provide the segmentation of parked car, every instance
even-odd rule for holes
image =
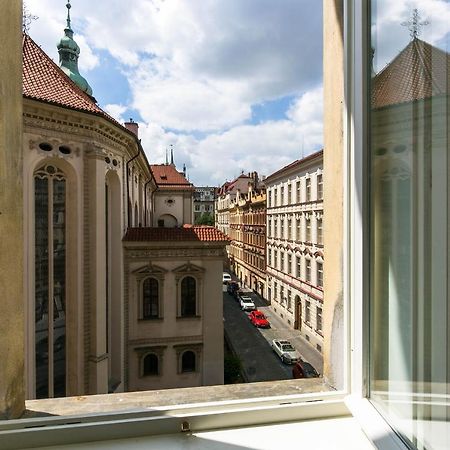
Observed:
[[[270,328],[270,324],[266,317],[262,312],[258,310],[255,310],[250,313],[249,318],[254,326],[264,328]]]
[[[280,358],[283,363],[287,364],[291,364],[295,363],[301,359],[300,355],[289,341],[285,340],[274,339],[271,346],[273,350]]]
[[[292,370],[293,378],[313,378],[321,376],[319,374],[313,366],[309,363],[300,359],[299,361],[295,363]]]
[[[256,310],[256,307],[251,297],[245,296],[241,296],[240,299],[240,304],[241,308],[243,311],[247,311]]]
[[[224,284],[231,281],[232,279],[230,274],[225,272],[223,272],[223,284]]]
[[[227,285],[227,292],[235,298],[237,298],[239,289],[239,285],[238,282],[234,281],[230,281]]]

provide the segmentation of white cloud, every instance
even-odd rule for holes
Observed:
[[[372,28],[373,44],[375,48],[374,64],[376,73],[387,64],[407,45],[411,38],[409,28],[401,24],[409,21],[414,8],[417,8],[419,13],[421,22],[428,21],[428,25],[421,27],[419,38],[435,45],[448,34],[450,19],[450,3],[445,0],[377,0],[373,15],[374,26]]]
[[[97,55],[99,50],[107,51],[117,62],[129,80],[132,97],[103,107],[120,121],[126,109],[136,109],[141,116],[140,134],[150,162],[164,162],[165,149],[174,144],[176,162],[180,168],[185,162],[193,181],[197,183],[220,184],[244,171],[257,171],[267,175],[295,159],[321,148],[321,91],[315,87],[321,82],[322,52],[321,3],[309,0],[284,0],[278,3],[271,0],[170,0],[96,1],[78,0],[71,9],[75,37],[81,48],[80,69],[100,68]],[[41,17],[31,31],[37,42],[55,54],[54,39],[62,36],[66,11],[58,0],[28,0],[31,12]],[[286,96],[296,97],[283,120],[272,120],[256,125],[251,124],[252,106]]]
[[[140,126],[142,141],[150,161],[161,163],[165,161],[165,150],[171,143],[175,150],[175,161],[180,168],[185,162],[192,180],[196,184],[218,185],[239,175],[241,171],[248,172],[256,170],[262,175],[268,175],[289,163],[320,149],[322,144],[322,88],[318,87],[297,98],[290,107],[287,120],[270,121],[256,125],[238,125],[224,132],[211,133],[201,139],[197,139],[190,135],[171,133],[154,124]]]
[[[103,106],[103,109],[111,116],[119,122],[121,123],[125,122],[125,118],[124,120],[123,114],[128,108],[125,106],[117,104],[108,104]]]

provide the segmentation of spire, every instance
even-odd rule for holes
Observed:
[[[171,149],[171,160],[170,165],[174,166],[175,164],[174,165],[173,150],[173,146],[171,143],[170,147],[171,147],[170,151]]]
[[[411,39],[413,40],[417,39],[420,34],[423,27],[429,25],[429,21],[425,20],[426,21],[420,21],[421,17],[419,13],[417,8],[414,8],[409,21],[402,22],[401,25],[407,27],[410,33]]]
[[[64,73],[84,91],[89,95],[92,96],[92,89],[84,77],[79,73],[78,66],[78,60],[80,52],[80,48],[73,38],[73,31],[71,28],[71,24],[70,11],[71,7],[70,0],[66,3],[67,12],[66,27],[64,30],[64,34],[57,46],[60,59],[60,67]]]
[[[67,12],[67,27],[65,27],[69,30],[71,30],[70,10],[71,7],[70,0],[68,0],[68,3],[66,4]]]

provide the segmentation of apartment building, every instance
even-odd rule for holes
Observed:
[[[215,191],[215,187],[203,186],[196,186],[194,192],[194,223],[196,223],[201,217],[206,215],[210,217],[214,220],[214,209]]]
[[[229,211],[229,236],[231,240],[231,244],[229,250],[230,266],[234,272],[244,284],[252,289],[263,297],[266,295],[266,278],[265,269],[266,265],[265,256],[266,226],[266,194],[264,185],[259,182],[256,176],[256,188],[250,183],[246,192],[242,192],[238,191],[235,200],[231,203]]]
[[[267,265],[267,297],[274,311],[294,329],[298,329],[305,338],[317,351],[322,352],[323,342],[323,267],[324,263],[323,240],[323,150],[296,161],[265,178],[267,193],[267,241],[266,245]]]
[[[250,182],[250,184],[254,183],[254,174],[242,174],[232,181],[230,182],[225,182],[217,191],[215,202],[215,224],[217,228],[225,234],[229,234],[229,228],[230,208],[232,203],[235,199],[238,191],[242,192],[246,192]]]

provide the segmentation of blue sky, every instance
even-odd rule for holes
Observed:
[[[127,2],[116,0],[72,0],[71,16],[75,39],[81,48],[79,63],[80,72],[87,79],[100,106],[121,122],[132,118],[139,123],[140,138],[151,163],[164,163],[166,148],[173,144],[176,162],[179,168],[185,163],[190,178],[196,185],[219,185],[244,171],[255,171],[266,176],[301,156],[302,149],[307,154],[322,148],[322,2],[309,0],[131,0]],[[66,15],[65,0],[24,0],[28,11],[39,17],[31,26],[29,34],[54,60],[58,60],[56,44],[63,34]]]
[[[90,83],[100,106],[121,122],[132,118],[139,123],[140,136],[150,163],[164,163],[166,148],[173,144],[176,164],[180,169],[185,162],[191,180],[197,185],[219,185],[239,174],[241,170],[248,172],[256,170],[262,175],[268,175],[296,159],[322,148],[322,0],[128,0],[72,0],[71,15],[75,38],[81,49],[79,64],[80,72]],[[448,3],[444,0],[379,0],[378,34],[395,38],[395,33],[402,33],[407,44],[408,34],[399,24],[406,19],[413,6],[425,6],[429,17],[433,22],[434,40],[441,39],[439,29],[448,25]],[[30,35],[54,60],[58,60],[56,44],[63,34],[66,14],[65,0],[24,0],[29,12],[40,17],[31,24]],[[380,47],[377,57],[381,64],[391,56],[391,46]]]

